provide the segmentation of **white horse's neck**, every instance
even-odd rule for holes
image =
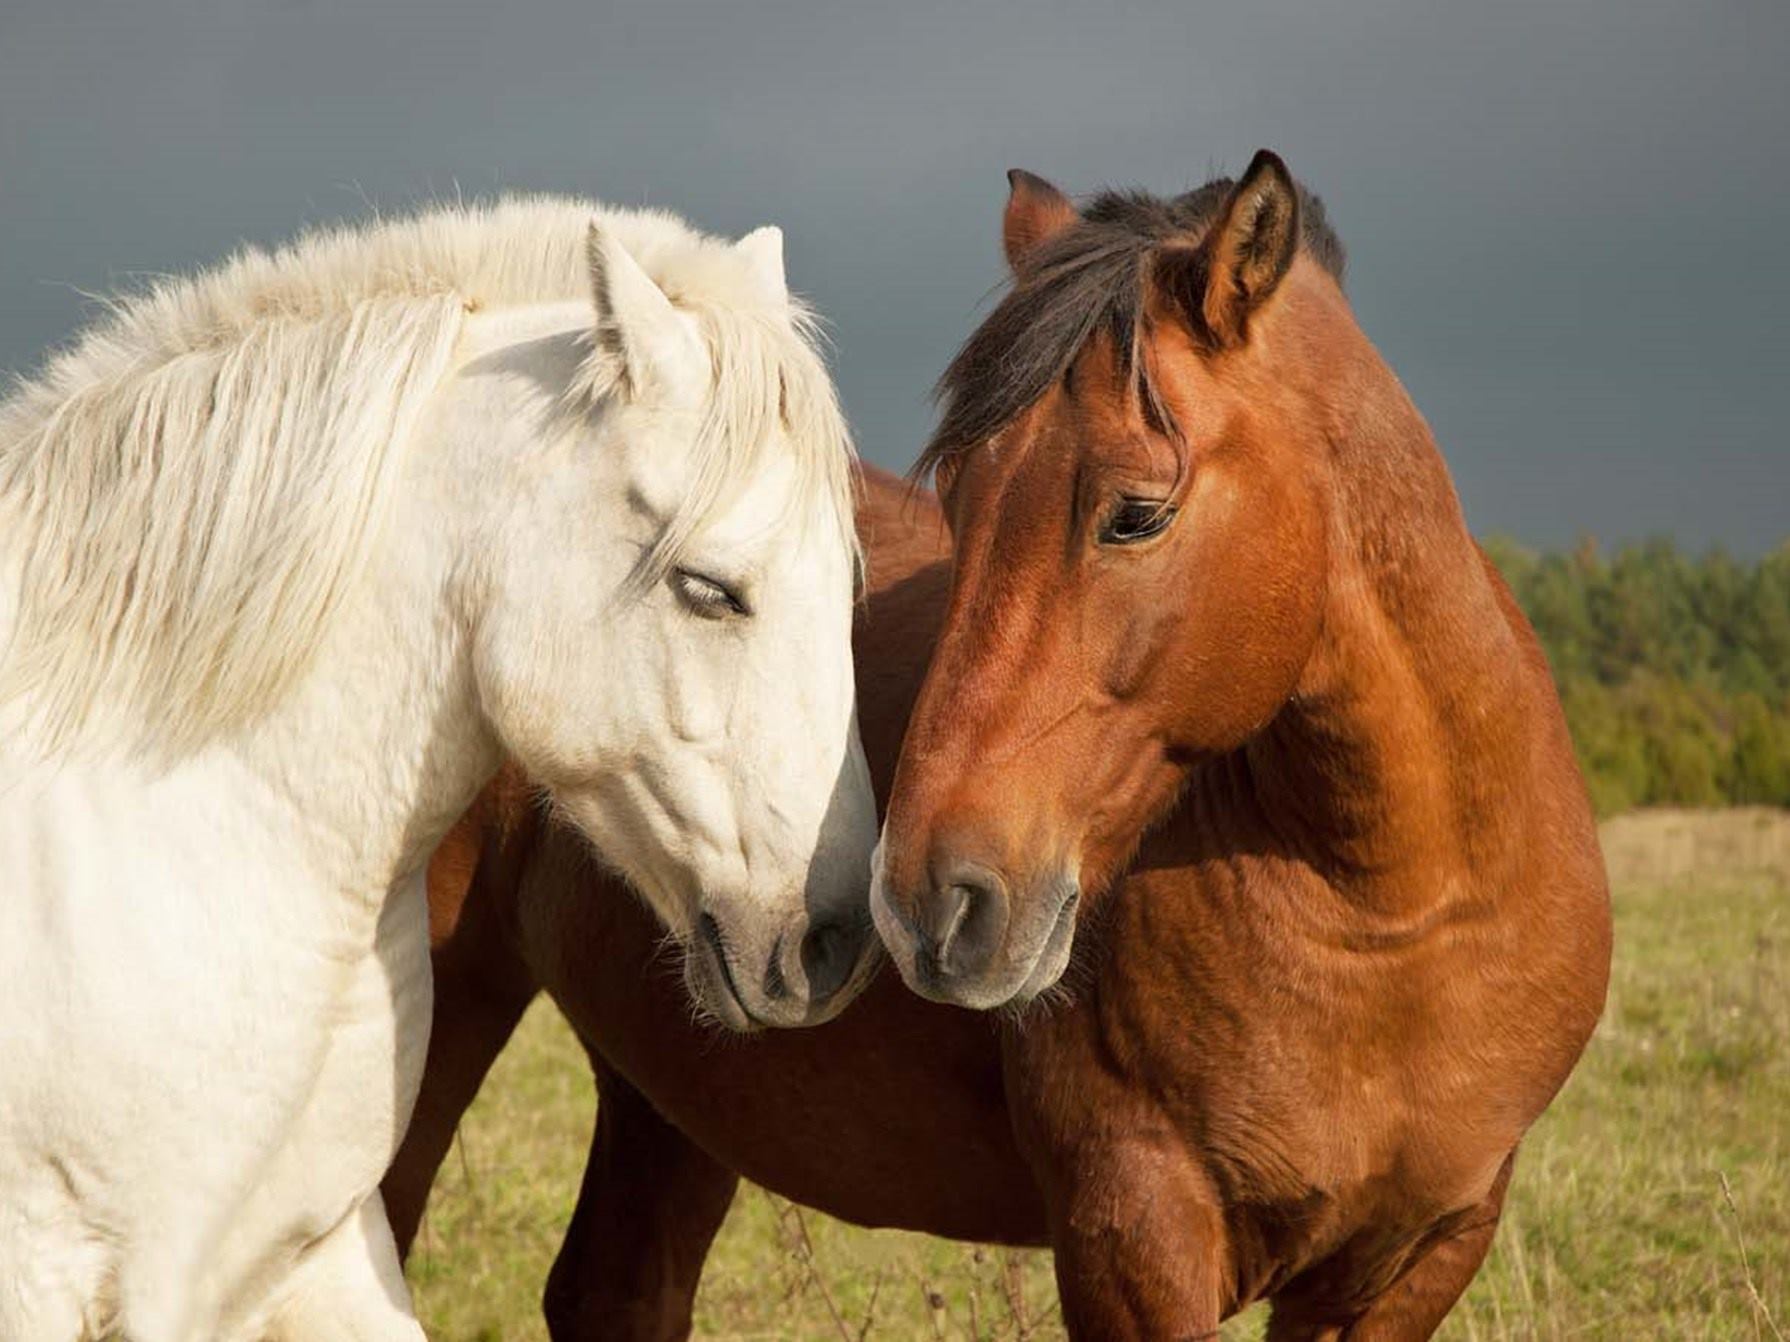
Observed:
[[[307,673],[281,702],[252,726],[162,770],[83,755],[33,766],[29,750],[10,751],[0,738],[0,793],[52,780],[120,799],[139,787],[152,810],[160,797],[208,799],[196,825],[243,836],[259,851],[286,853],[293,881],[373,903],[425,863],[432,849],[500,763],[499,747],[480,710],[471,664],[467,584],[477,580],[476,548],[497,528],[527,526],[527,500],[513,498],[514,446],[575,370],[582,348],[575,335],[590,325],[587,302],[527,306],[468,318],[455,373],[442,384],[420,423],[386,524],[357,589],[324,632]],[[0,646],[10,635],[17,608],[18,553],[0,545]],[[30,721],[30,702],[14,702],[0,720]],[[169,822],[179,826],[186,801],[175,800]]]
[[[496,746],[478,717],[462,632],[445,602],[449,555],[441,537],[418,531],[380,547],[380,570],[334,628],[316,669],[284,703],[241,739],[216,752],[261,785],[254,809],[262,822],[280,830],[312,882],[360,901],[377,901],[424,865],[433,848],[500,762]]]
[[[500,749],[479,709],[463,600],[468,548],[503,491],[506,460],[501,444],[549,393],[563,371],[542,365],[540,346],[563,345],[568,360],[578,352],[568,333],[588,326],[588,306],[579,304],[530,307],[473,319],[464,340],[461,367],[500,364],[497,375],[449,379],[421,428],[393,516],[359,594],[332,629],[311,673],[294,695],[230,749],[252,776],[266,781],[276,809],[287,810],[301,847],[317,863],[316,878],[352,896],[377,898],[417,871],[501,762]],[[507,374],[501,364],[511,350],[526,351]]]
[[[425,864],[433,848],[500,764],[500,750],[480,710],[471,664],[466,600],[468,553],[505,483],[500,437],[520,433],[521,399],[549,395],[535,357],[519,358],[517,376],[450,377],[439,390],[417,433],[390,516],[357,590],[325,631],[307,672],[283,701],[252,726],[164,769],[77,756],[30,771],[81,791],[89,775],[95,795],[120,797],[139,787],[152,811],[169,798],[167,824],[181,826],[191,798],[204,798],[204,814],[190,816],[193,824],[282,859],[284,874],[298,887],[341,896],[371,912]],[[589,324],[586,304],[529,308],[469,320],[460,367],[545,335]],[[11,556],[0,551],[0,641],[10,629],[14,606]]]

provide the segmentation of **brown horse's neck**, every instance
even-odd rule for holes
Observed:
[[[1533,741],[1531,689],[1520,644],[1503,610],[1426,425],[1390,371],[1368,350],[1361,371],[1368,393],[1332,424],[1331,460],[1337,473],[1325,610],[1318,642],[1288,705],[1247,749],[1242,760],[1265,823],[1353,900],[1393,916],[1436,913],[1438,903],[1488,897],[1517,846],[1511,838],[1523,821],[1524,772]]]

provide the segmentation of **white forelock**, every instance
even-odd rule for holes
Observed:
[[[848,537],[853,523],[851,443],[805,309],[768,293],[749,256],[663,212],[612,210],[590,201],[540,197],[434,209],[412,216],[311,234],[273,252],[251,248],[200,276],[165,280],[124,299],[0,405],[0,582],[12,566],[17,583],[9,640],[0,645],[0,710],[28,703],[27,726],[51,751],[99,737],[178,756],[265,712],[294,684],[373,549],[420,410],[451,370],[467,311],[583,299],[591,290],[584,243],[597,217],[673,301],[696,316],[713,356],[713,393],[693,459],[689,494],[653,555],[661,566],[759,464],[769,442],[789,442],[810,496],[829,501]],[[571,400],[609,391],[594,342],[588,376]]]

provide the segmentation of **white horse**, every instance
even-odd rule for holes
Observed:
[[[430,1016],[423,869],[432,848],[508,752],[633,882],[686,952],[686,980],[707,1010],[736,1027],[822,1020],[856,992],[872,959],[865,905],[875,809],[855,729],[849,627],[856,563],[849,440],[805,312],[788,297],[776,229],[722,243],[668,216],[533,199],[317,236],[130,299],[0,407],[0,1341],[419,1338],[376,1188],[414,1102]]]

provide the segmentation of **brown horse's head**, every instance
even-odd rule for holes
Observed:
[[[1340,292],[1341,252],[1316,199],[1302,194],[1277,156],[1261,152],[1239,182],[1217,181],[1175,200],[1109,194],[1079,212],[1054,186],[1015,172],[1003,230],[1014,286],[943,376],[943,422],[919,469],[934,469],[957,546],[949,612],[900,757],[872,902],[879,929],[909,984],[924,995],[982,1008],[1028,998],[1053,985],[1067,963],[1078,906],[1112,882],[1198,762],[1237,747],[1272,718],[1293,691],[1317,639],[1326,585],[1330,485],[1325,456],[1361,339]]]

